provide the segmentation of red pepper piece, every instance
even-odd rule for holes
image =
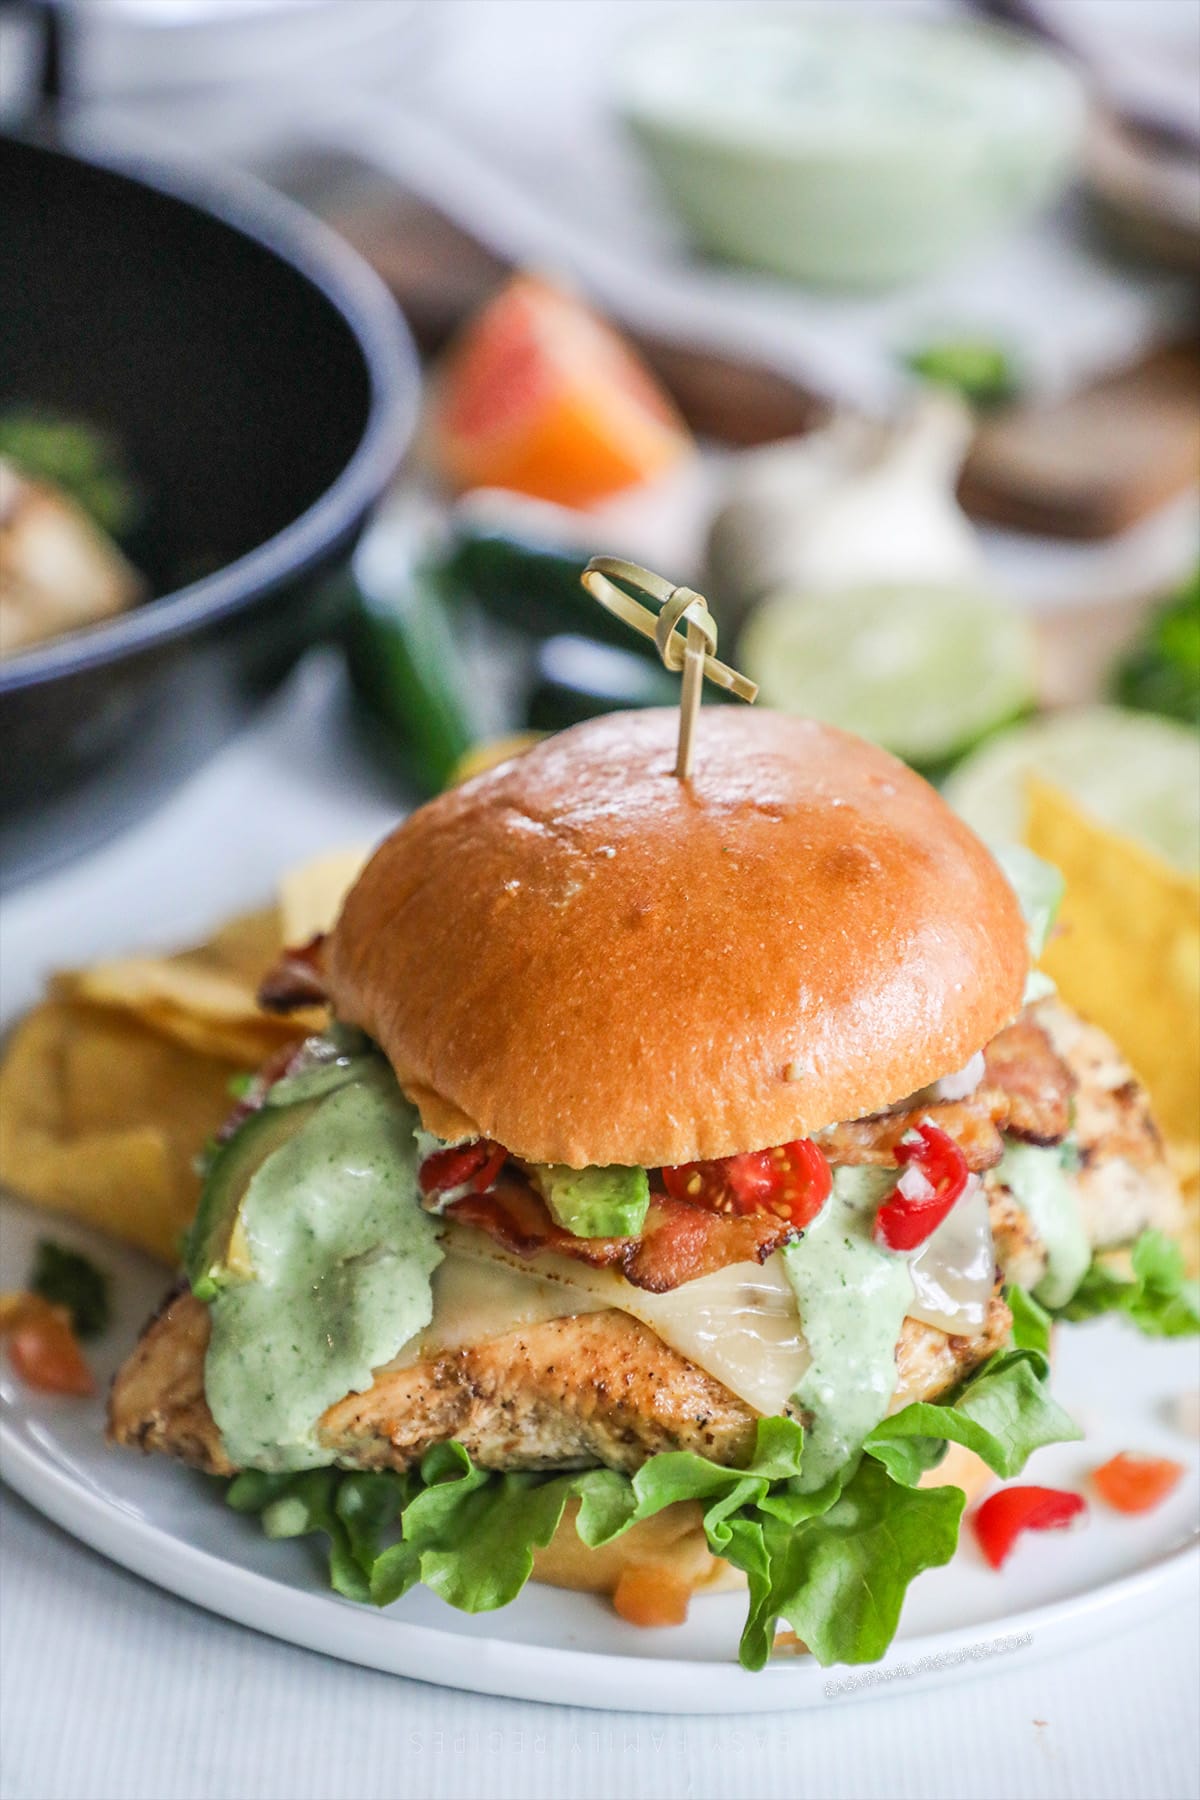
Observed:
[[[988,1498],[973,1514],[972,1524],[983,1554],[991,1565],[998,1569],[1006,1561],[1018,1536],[1025,1530],[1045,1530],[1065,1527],[1086,1513],[1086,1503],[1080,1494],[1033,1485],[1003,1488]]]
[[[965,1157],[954,1139],[932,1123],[921,1123],[896,1146],[897,1159],[906,1167],[919,1171],[927,1191],[905,1193],[900,1185],[879,1206],[874,1227],[875,1239],[894,1252],[918,1249],[944,1220],[967,1186],[969,1172]]]

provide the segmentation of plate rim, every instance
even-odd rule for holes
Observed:
[[[387,1638],[374,1638],[386,1610],[367,1609],[333,1594],[314,1594],[233,1563],[124,1508],[62,1467],[7,1420],[0,1419],[0,1465],[4,1479],[22,1498],[83,1545],[154,1585],[218,1617],[303,1649],[381,1672],[465,1692],[593,1710],[669,1714],[758,1713],[800,1709],[839,1697],[860,1697],[890,1686],[900,1665],[941,1657],[943,1666],[898,1675],[906,1691],[983,1671],[996,1655],[970,1651],[1008,1637],[1026,1637],[1035,1656],[1047,1655],[1083,1619],[1123,1607],[1139,1617],[1167,1608],[1177,1591],[1176,1579],[1200,1586],[1200,1538],[1159,1553],[1143,1566],[1091,1589],[1017,1613],[895,1642],[878,1664],[824,1668],[812,1661],[779,1660],[752,1674],[734,1660],[703,1662],[523,1643],[495,1636],[465,1638],[449,1629],[390,1618]],[[890,1666],[894,1674],[849,1684],[850,1677]],[[470,1679],[462,1678],[463,1646],[470,1646]],[[376,1641],[399,1653],[381,1660]],[[307,1627],[319,1619],[321,1643]]]

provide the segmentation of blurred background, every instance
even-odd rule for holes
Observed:
[[[1024,770],[1042,770],[1102,820],[1192,874],[1200,854],[1199,348],[1200,10],[1194,0],[986,0],[978,5],[622,0],[8,0],[0,9],[0,77],[7,225],[0,248],[0,481],[0,729],[8,748],[0,805],[6,880],[30,881],[165,803],[182,845],[204,832],[196,770],[271,697],[224,779],[276,796],[289,851],[328,841],[341,817],[393,814],[505,744],[615,706],[672,702],[675,679],[581,590],[578,571],[594,551],[630,557],[706,593],[720,629],[720,652],[758,682],[767,705],[818,714],[874,737],[933,777],[991,835],[1021,835]]]

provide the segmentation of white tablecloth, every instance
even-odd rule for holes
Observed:
[[[831,1705],[828,1710],[748,1719],[617,1715],[480,1698],[340,1664],[245,1631],[157,1591],[90,1553],[6,1494],[0,1569],[3,1585],[0,1788],[5,1800],[461,1800],[612,1800],[613,1796],[702,1800],[850,1800],[1188,1800],[1197,1791],[1196,1695],[1200,1688],[1195,1620],[1181,1610],[1057,1663],[1007,1663],[968,1685]]]
[[[1071,1800],[1185,1800],[1197,1792],[1198,1641],[1194,1609],[1187,1605],[1058,1661],[1005,1661],[974,1681],[925,1692],[839,1702],[792,1717],[672,1719],[485,1699],[346,1666],[248,1632],[155,1590],[79,1545],[6,1491],[0,1556],[0,1800],[369,1800],[373,1797],[641,1796],[822,1797]],[[72,954],[186,937],[229,909],[264,897],[278,868],[330,843],[363,841],[382,829],[404,802],[354,746],[336,664],[315,658],[257,724],[147,822],[83,861],[7,898],[2,912],[5,1010],[34,993],[50,943],[70,943]]]

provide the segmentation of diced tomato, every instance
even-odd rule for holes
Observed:
[[[1015,1486],[1002,1489],[988,1498],[973,1514],[972,1524],[983,1554],[991,1565],[998,1569],[1007,1559],[1019,1534],[1027,1530],[1044,1530],[1065,1527],[1086,1513],[1086,1503],[1080,1494],[1038,1486]]]
[[[95,1381],[69,1322],[58,1309],[32,1295],[28,1303],[14,1319],[8,1334],[8,1355],[14,1371],[28,1386],[47,1392],[84,1397],[95,1393]]]
[[[613,1605],[618,1614],[629,1623],[642,1627],[655,1628],[682,1624],[687,1620],[691,1589],[689,1584],[668,1568],[658,1565],[633,1565],[622,1571],[613,1594]]]
[[[1122,1452],[1094,1470],[1092,1480],[1098,1492],[1109,1505],[1122,1513],[1139,1514],[1153,1509],[1175,1489],[1185,1472],[1184,1465],[1171,1459],[1142,1456]]]
[[[963,1153],[954,1139],[937,1126],[926,1122],[915,1127],[896,1147],[896,1155],[907,1174],[881,1204],[876,1215],[874,1237],[893,1251],[911,1251],[923,1244],[943,1220],[966,1189],[970,1173]]]
[[[766,1150],[662,1169],[662,1180],[669,1196],[724,1215],[772,1214],[797,1227],[805,1227],[816,1217],[832,1189],[832,1175],[824,1155],[812,1141],[805,1138]]]
[[[479,1193],[487,1192],[507,1159],[506,1149],[490,1140],[481,1139],[435,1152],[420,1165],[419,1186],[425,1194],[436,1194],[463,1187]]]

